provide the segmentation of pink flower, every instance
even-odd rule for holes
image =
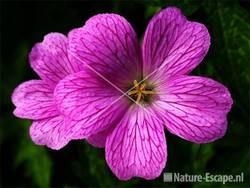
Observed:
[[[57,33],[50,33],[44,37],[44,41],[35,45],[30,53],[29,58],[30,64],[34,71],[40,76],[41,80],[31,80],[23,83],[18,86],[13,93],[12,97],[12,101],[16,107],[14,113],[17,117],[29,119],[33,120],[33,124],[30,128],[30,134],[33,141],[39,145],[46,145],[53,149],[59,149],[66,145],[71,138],[64,135],[64,128],[68,125],[65,125],[65,118],[58,111],[54,101],[53,92],[57,83],[66,76],[79,70],[79,66],[75,62],[70,62],[67,54],[68,46],[68,39],[63,34]]]
[[[141,49],[134,31],[130,24],[121,16],[114,14],[101,14],[90,18],[82,28],[72,30],[68,36],[68,53],[71,60],[66,63],[42,63],[44,67],[48,65],[57,72],[64,66],[69,67],[73,65],[72,69],[62,76],[55,82],[47,74],[43,76],[37,71],[44,81],[31,81],[18,87],[13,95],[13,101],[17,108],[14,113],[20,117],[30,118],[35,120],[31,128],[31,136],[35,143],[48,145],[58,149],[72,139],[81,139],[85,138],[93,145],[99,147],[105,147],[106,161],[113,172],[120,180],[127,180],[135,176],[147,179],[153,179],[159,176],[165,166],[167,158],[167,148],[164,131],[164,127],[174,134],[186,140],[196,143],[206,143],[211,142],[224,136],[227,126],[227,120],[226,116],[232,105],[232,100],[229,92],[226,87],[219,83],[207,78],[196,76],[187,76],[202,60],[207,53],[210,43],[210,36],[205,26],[199,23],[188,21],[181,13],[179,9],[171,7],[163,10],[154,16],[147,27]],[[40,56],[59,61],[61,57],[45,52]],[[64,123],[55,123],[51,117],[62,118]],[[39,82],[51,85],[47,90],[44,85],[40,87]],[[74,68],[79,66],[79,61],[84,68]],[[72,74],[63,79],[68,73]],[[57,65],[62,65],[59,70]],[[54,89],[54,97],[52,93]]]

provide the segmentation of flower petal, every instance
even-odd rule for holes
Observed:
[[[103,130],[103,131],[96,133],[98,134],[91,135],[91,136],[87,138],[88,143],[89,143],[95,147],[102,148],[106,147],[105,146],[106,141],[107,137],[112,131],[114,127],[114,126]]]
[[[165,9],[161,11],[152,18],[147,28],[144,39],[143,44],[143,57],[144,63],[143,67],[144,74],[147,75],[151,73],[156,76],[159,75],[158,71],[161,71],[161,73],[168,77],[173,76],[187,74],[191,72],[202,60],[207,53],[209,48],[210,42],[210,36],[206,27],[202,24],[195,22],[191,22],[186,19],[182,14],[180,10],[176,8],[171,7]],[[152,73],[154,71],[156,74]]]
[[[186,140],[197,143],[208,143],[220,138],[225,134],[227,127],[227,121],[226,116],[231,108],[233,102],[227,88],[221,84],[210,79],[196,76],[180,76],[180,77],[167,81],[161,85],[159,89],[160,93],[159,98],[155,103],[162,111],[162,115],[165,119],[166,128],[172,133]]]
[[[68,36],[69,40],[70,55],[80,60],[89,67],[101,74],[111,82],[121,88],[125,85],[127,86],[128,82],[135,79],[140,76],[141,70],[141,51],[137,39],[136,34],[133,29],[131,25],[127,22],[125,18],[115,14],[99,14],[89,19],[86,23],[82,28],[76,29],[71,31]]]
[[[29,56],[29,59],[31,66],[42,79],[46,81],[53,87],[57,84],[59,80],[60,80],[69,74],[75,72],[75,68],[74,67],[73,62],[69,62],[67,51],[68,49],[68,43],[67,38],[63,34],[57,33],[51,33],[47,35],[44,38],[43,42],[39,43],[36,44],[32,49]]]
[[[56,116],[58,113],[55,104],[53,100],[53,91],[49,85],[44,81],[40,80],[30,80],[19,85],[14,91],[12,97],[12,101],[16,107],[14,113],[17,117],[31,119],[42,119],[44,118]]]
[[[30,135],[34,143],[40,145],[45,145],[49,147],[50,148],[58,150],[65,146],[69,141],[70,137],[65,133],[65,129],[66,125],[63,116],[54,116],[56,117],[39,120],[37,120],[33,122],[31,127],[30,128]]]
[[[71,124],[70,131],[74,130],[75,133],[74,138],[77,139],[89,137],[90,135],[95,134],[117,123],[127,108],[129,104],[127,98],[121,95],[121,93],[111,86],[105,81],[98,77],[99,76],[87,70],[70,75],[59,83],[55,89],[55,100],[59,108],[60,112],[70,118]]]
[[[113,172],[119,179],[123,180],[127,180],[135,176],[140,177],[147,179],[153,179],[159,176],[165,166],[166,161],[167,157],[167,150],[165,137],[163,125],[162,121],[158,118],[158,114],[151,109],[145,111],[141,108],[135,106],[135,108],[131,108],[116,127],[112,133],[107,137],[106,144],[106,160],[109,166]]]

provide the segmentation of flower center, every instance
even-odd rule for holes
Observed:
[[[128,92],[128,95],[135,100],[136,100],[136,103],[139,103],[140,101],[149,102],[152,95],[156,94],[157,93],[153,90],[154,89],[149,87],[145,84],[147,83],[140,83],[140,84],[136,81],[138,80],[134,80],[133,84],[135,85],[133,87],[134,89]]]

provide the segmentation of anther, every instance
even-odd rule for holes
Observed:
[[[133,96],[136,100],[136,103],[138,103],[142,100],[140,99],[145,99],[146,96],[144,95],[151,95],[156,94],[156,92],[152,90],[147,89],[146,84],[147,83],[138,83],[137,80],[135,80],[133,81],[134,87],[133,85],[133,90],[129,91],[128,94],[129,96]]]

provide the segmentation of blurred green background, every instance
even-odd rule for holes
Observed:
[[[250,81],[249,63],[250,47],[250,30],[249,1],[218,1],[170,0],[166,1],[158,0],[144,1],[139,1],[56,1],[52,2],[40,1],[31,2],[7,1],[1,1],[1,111],[0,134],[1,160],[1,187],[112,187],[230,187],[249,187],[250,151],[249,125]],[[42,40],[44,35],[50,32],[60,32],[66,34],[72,29],[83,25],[88,18],[96,14],[104,12],[115,12],[125,17],[133,26],[141,40],[149,20],[157,11],[171,5],[179,7],[190,20],[197,21],[205,24],[211,35],[211,47],[204,61],[192,74],[206,76],[218,80],[227,86],[231,92],[234,100],[234,105],[228,117],[228,130],[226,136],[212,144],[198,145],[187,142],[166,132],[168,148],[168,162],[163,172],[176,172],[194,174],[201,174],[208,172],[215,174],[237,174],[244,173],[244,183],[229,183],[225,185],[218,183],[163,183],[163,175],[152,181],[147,181],[138,178],[125,182],[119,181],[112,173],[105,162],[104,149],[98,149],[89,145],[84,141],[72,141],[64,148],[59,151],[55,151],[41,146],[34,145],[29,137],[28,132],[30,121],[19,119],[13,116],[12,112],[14,108],[10,100],[13,89],[19,84],[27,80],[38,78],[29,65],[27,58],[28,53],[34,44]]]

